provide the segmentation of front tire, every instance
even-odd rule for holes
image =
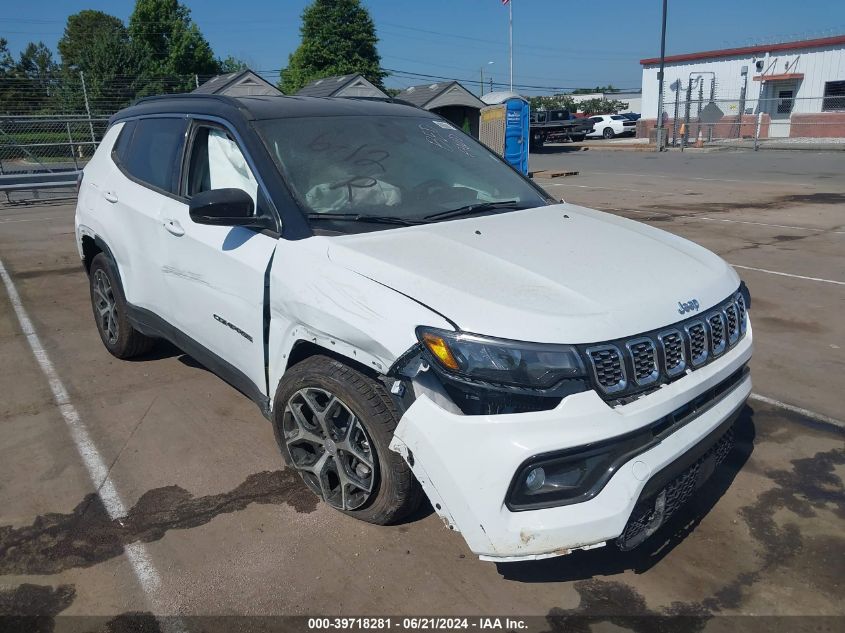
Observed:
[[[127,304],[120,285],[110,261],[105,254],[99,253],[92,261],[89,272],[90,291],[93,311],[98,332],[105,347],[114,356],[121,359],[127,359],[147,353],[155,345],[155,340],[142,334],[133,328],[128,319]]]
[[[602,134],[605,139],[610,139],[614,138],[615,134],[612,128],[608,127],[604,129]]]
[[[388,448],[400,416],[393,401],[381,383],[343,363],[325,356],[313,356],[294,366],[285,373],[275,396],[273,421],[277,440],[286,463],[298,471],[309,488],[331,506],[349,515],[367,522],[384,525],[397,522],[417,509],[422,498],[422,492],[405,460]]]

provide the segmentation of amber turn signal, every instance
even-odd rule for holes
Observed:
[[[427,348],[444,367],[453,370],[459,370],[459,365],[449,348],[445,340],[441,337],[435,334],[428,332],[423,332],[421,336],[423,342]]]

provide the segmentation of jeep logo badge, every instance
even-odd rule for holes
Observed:
[[[700,306],[699,302],[695,299],[692,299],[686,302],[678,302],[678,310],[679,314],[683,314],[694,311],[698,311]]]

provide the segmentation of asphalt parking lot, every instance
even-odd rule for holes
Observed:
[[[731,262],[750,286],[755,343],[754,394],[737,425],[738,443],[731,456],[691,503],[639,549],[624,554],[610,547],[539,562],[502,565],[481,562],[426,507],[402,526],[382,527],[361,523],[319,504],[292,472],[283,470],[271,428],[250,401],[176,349],[163,345],[150,357],[132,363],[115,360],[102,346],[92,321],[87,284],[73,242],[73,201],[0,207],[0,257],[34,331],[24,333],[8,292],[0,296],[0,613],[115,617],[129,613],[200,615],[344,614],[595,616],[613,621],[617,615],[845,615],[842,598],[845,567],[845,455],[842,432],[845,347],[845,155],[798,152],[679,154],[569,150],[551,147],[531,159],[538,181],[557,197],[648,223],[702,243]],[[125,508],[124,520],[111,521],[104,505],[105,491],[93,488],[74,428],[67,424],[69,410],[76,414]],[[46,377],[30,348],[35,332],[56,374]],[[50,378],[61,380],[68,400],[56,404]],[[695,619],[687,630],[698,631],[708,620]],[[578,175],[550,177],[560,171],[579,171]],[[660,271],[631,271],[656,278]],[[814,624],[793,621],[792,630]]]

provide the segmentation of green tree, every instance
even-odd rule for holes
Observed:
[[[578,110],[588,115],[597,114],[613,114],[617,113],[621,110],[627,109],[629,104],[619,100],[597,99],[590,99],[578,103]]]
[[[142,79],[139,69],[142,65],[136,49],[131,45],[126,31],[111,30],[97,34],[80,57],[80,68],[84,70],[87,90],[92,114],[109,114],[130,104],[134,99]]]
[[[62,79],[60,89],[57,93],[57,107],[64,111],[77,113],[84,111],[84,102],[80,72],[84,72],[89,101],[93,114],[109,114],[131,102],[142,70],[140,59],[130,41],[128,32],[122,21],[116,17],[100,11],[84,10],[68,17],[63,35],[58,44],[58,50],[61,56]]]
[[[584,94],[603,93],[607,93],[620,92],[620,89],[613,87],[611,83],[606,86],[597,86],[593,88],[579,88],[571,92],[571,94]]]
[[[566,109],[572,112],[576,111],[576,105],[574,101],[570,96],[561,94],[550,96],[534,96],[528,97],[529,104],[532,111],[543,110],[553,110]]]
[[[61,58],[62,66],[67,70],[85,70],[82,58],[89,55],[89,50],[96,39],[106,34],[110,35],[116,34],[128,43],[128,38],[124,24],[119,18],[96,10],[84,10],[68,17],[63,34],[57,45],[58,52]]]
[[[194,74],[205,77],[219,73],[219,65],[208,42],[190,16],[190,9],[176,0],[138,0],[129,21],[129,36],[136,53],[142,60],[142,74],[144,81],[142,94],[185,91],[194,88]]]
[[[58,71],[58,65],[54,62],[52,51],[42,42],[29,42],[20,54],[19,60],[14,71],[18,81],[17,88],[21,99],[29,111],[41,111],[45,109],[53,94],[55,88]]]
[[[14,59],[8,49],[8,41],[4,38],[0,37],[0,111],[7,113],[11,113],[14,109],[14,103],[18,94],[17,86],[17,82],[13,80],[16,74],[16,65]]]
[[[229,73],[242,71],[247,69],[248,67],[247,63],[230,55],[223,59],[219,59],[217,61],[220,73]]]
[[[378,87],[382,87],[382,81],[387,75],[381,68],[381,60],[377,50],[377,37],[374,23],[367,9],[362,6],[359,0],[316,0],[302,11],[301,44],[290,56],[288,66],[281,73],[280,89],[286,94],[294,94],[308,82],[324,77],[358,72]]]

